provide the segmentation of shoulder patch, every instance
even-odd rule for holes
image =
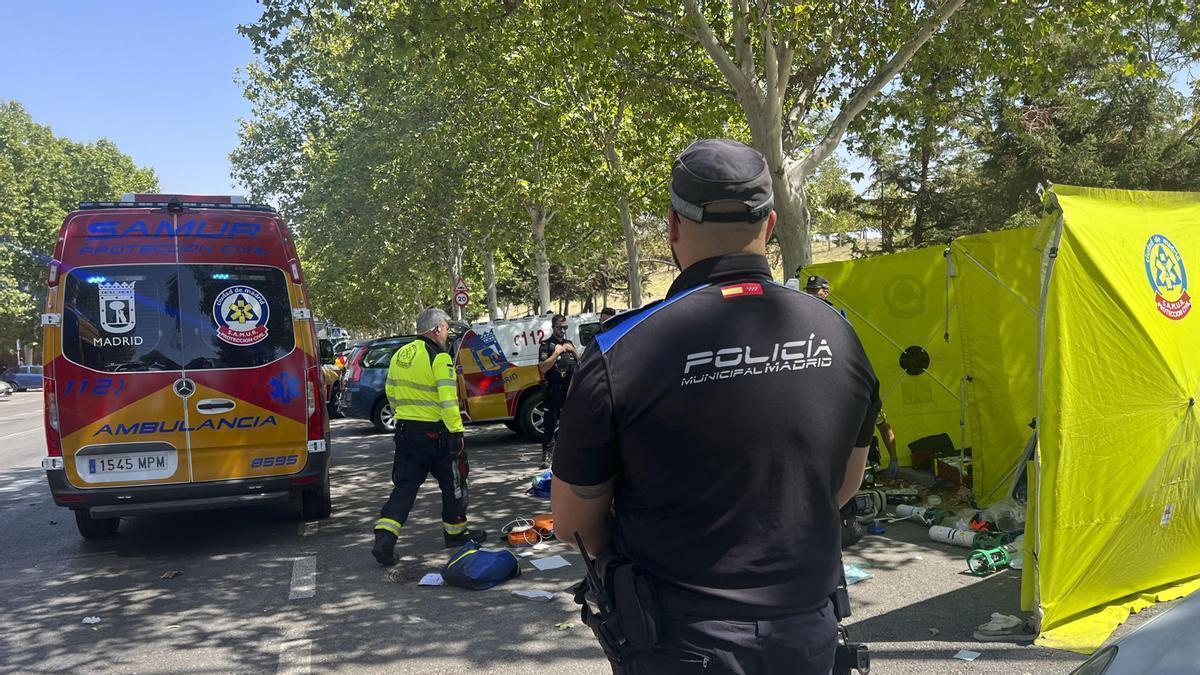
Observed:
[[[746,282],[719,287],[724,300],[748,296],[759,296],[763,295],[763,287],[761,283],[755,282]]]
[[[650,316],[664,308],[700,290],[707,288],[712,284],[704,284],[684,291],[677,295],[659,302],[648,305],[638,310],[620,315],[622,319],[618,324],[607,329],[597,335],[594,342],[600,349],[602,353],[606,352],[623,336]]]

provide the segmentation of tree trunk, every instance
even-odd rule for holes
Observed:
[[[640,262],[636,239],[627,198],[622,196],[619,201],[619,208],[626,248],[627,258],[629,293],[629,308],[638,308],[642,306],[642,295],[640,277]]]
[[[778,172],[773,172],[774,207],[778,215],[775,233],[783,258],[783,276],[785,280],[797,275],[800,269],[811,264],[811,246],[809,222],[809,214],[804,184],[806,178],[790,182]]]
[[[552,306],[550,293],[548,256],[546,250],[545,227],[554,214],[547,215],[544,208],[540,205],[529,208],[536,255],[536,270],[538,286],[538,313],[550,310]]]
[[[447,261],[448,285],[449,293],[453,310],[453,317],[457,320],[462,321],[462,308],[453,302],[455,282],[461,271],[461,252],[456,245],[453,234],[448,239],[446,263]]]
[[[494,250],[490,248],[484,252],[484,266],[487,303],[490,321],[496,321],[500,316],[498,305],[495,272],[495,255]]]
[[[628,295],[630,308],[639,308],[642,304],[640,280],[639,258],[635,233],[629,208],[628,198],[626,194],[621,194],[618,199],[618,208],[621,221],[627,256]],[[623,172],[620,157],[616,151],[614,142],[610,139],[605,145],[605,153],[610,173],[618,182],[623,176]]]

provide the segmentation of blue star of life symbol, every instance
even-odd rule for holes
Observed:
[[[300,394],[298,381],[287,373],[281,373],[277,376],[273,377],[270,381],[270,397],[275,400],[279,401],[283,404],[288,404],[294,398],[298,398]]]
[[[1155,280],[1158,287],[1167,292],[1173,291],[1182,281],[1176,266],[1174,257],[1169,254],[1165,246],[1159,244],[1155,259]]]

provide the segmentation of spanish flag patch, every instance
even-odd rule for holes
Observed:
[[[763,295],[763,286],[759,283],[742,283],[721,287],[720,289],[724,299],[731,299],[745,296],[758,295]]]

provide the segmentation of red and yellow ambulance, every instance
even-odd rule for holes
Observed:
[[[260,504],[287,500],[298,493],[305,517],[324,518],[331,512],[329,477],[329,431],[312,313],[294,244],[281,217],[269,207],[245,204],[239,198],[177,195],[126,195],[121,202],[84,203],[64,221],[49,270],[44,326],[45,427],[49,455],[43,460],[55,504],[73,509],[79,531],[86,538],[114,536],[121,516]]]

